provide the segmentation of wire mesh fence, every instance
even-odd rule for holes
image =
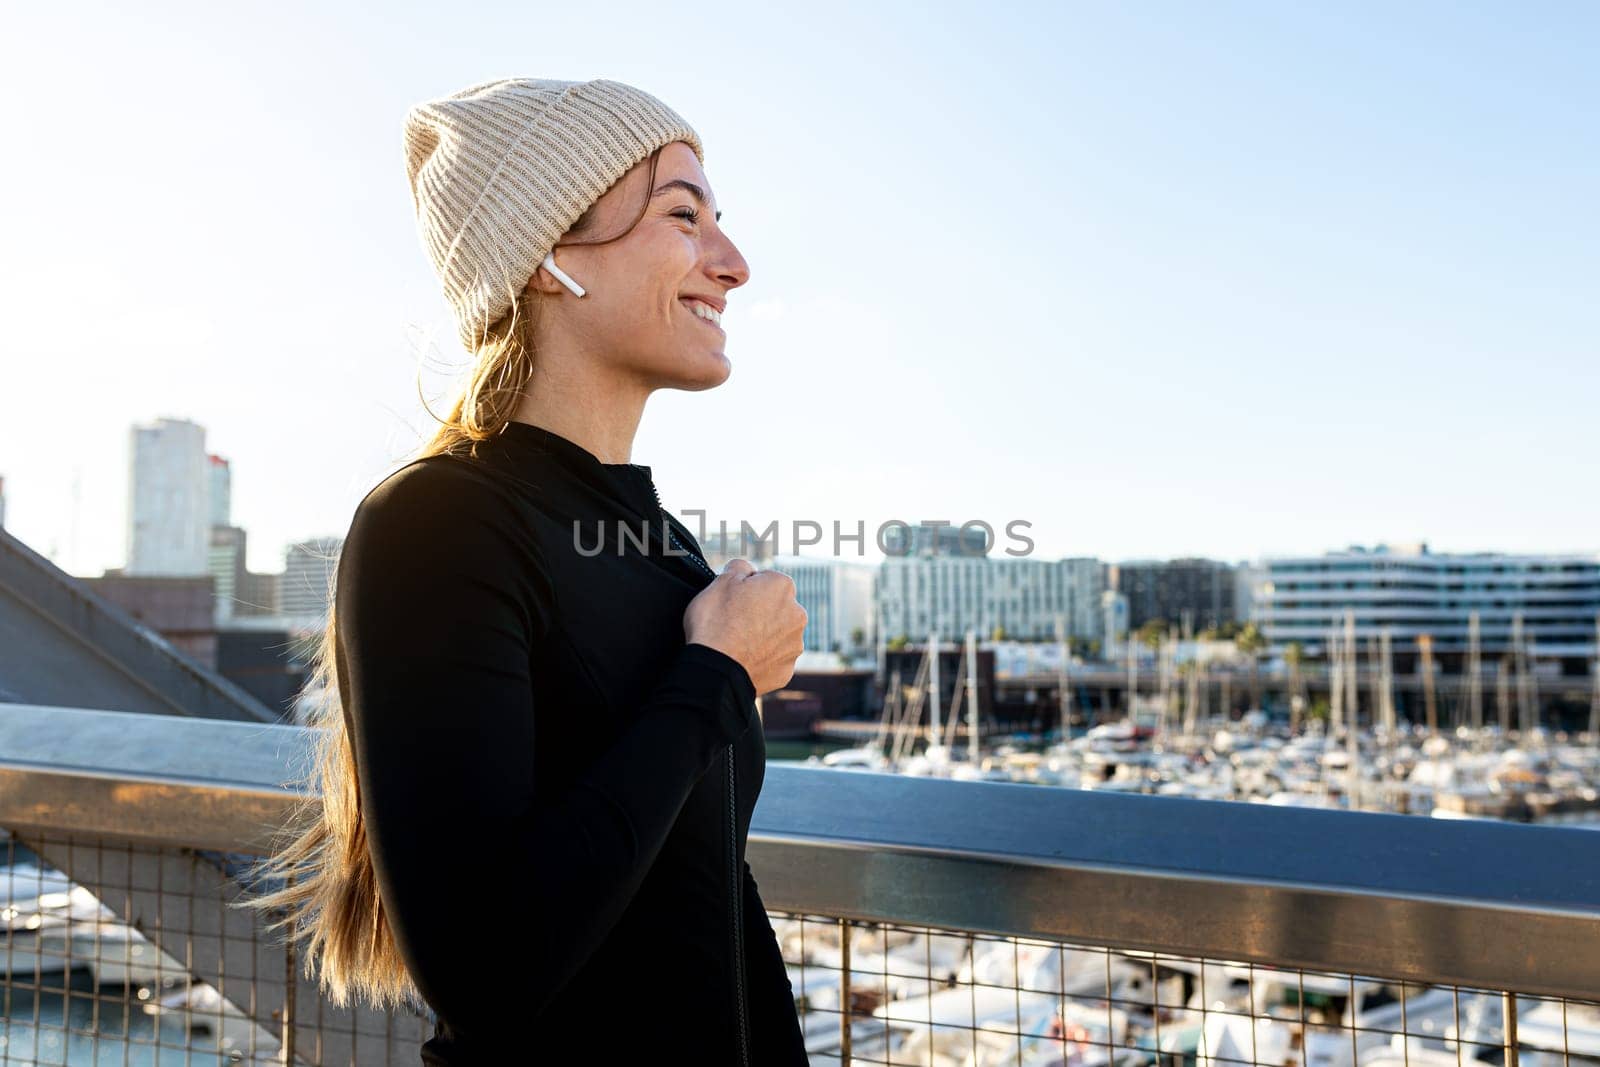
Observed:
[[[1105,1067],[1465,1067],[1472,1062],[1522,1067],[1600,1067],[1600,1003],[1471,988],[963,931],[775,911],[769,914],[782,947],[812,1063],[987,1067],[991,1065]],[[239,879],[250,857],[195,849],[138,845],[85,835],[30,832],[4,840],[0,884],[4,972],[0,993],[0,1064],[413,1064],[434,1023],[425,1006],[397,1012],[334,1008],[322,998],[278,933],[265,933],[259,913],[229,905],[250,891]],[[629,1062],[638,1037],[596,1034],[594,1063]],[[694,1050],[674,1050],[674,1058],[693,1063]]]
[[[413,1014],[336,1009],[321,998],[278,933],[267,933],[258,912],[229,906],[248,891],[240,879],[249,857],[197,850],[116,843],[87,836],[29,833],[23,838],[8,835],[0,854],[0,918],[4,939],[0,954],[5,970],[0,990],[0,1065],[47,1064],[139,1067],[164,1064],[414,1064],[433,1023],[424,1010]]]
[[[812,1063],[922,1065],[938,1067],[1150,1065],[1164,1067],[1221,1067],[1238,1063],[1276,1067],[1462,1067],[1474,1063],[1551,1067],[1600,1066],[1600,1003],[1354,975],[895,924],[860,923],[822,916],[770,914],[788,963]]]

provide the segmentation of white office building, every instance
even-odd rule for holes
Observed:
[[[1099,608],[1105,570],[1099,560],[1089,558],[1051,559],[936,556],[887,556],[878,569],[878,597],[885,635],[920,641],[935,631],[941,639],[962,640],[969,628],[987,641],[999,626],[1008,639],[1055,640],[1057,616],[1065,617],[1067,636],[1092,639],[1100,636]]]
[[[131,429],[128,521],[125,574],[141,576],[200,576],[208,574],[211,518],[210,495],[211,482],[203,427],[186,419],[160,418],[148,425],[136,425]]]
[[[1359,547],[1318,556],[1265,559],[1253,568],[1252,617],[1276,649],[1298,640],[1309,655],[1323,656],[1330,628],[1343,625],[1346,610],[1353,612],[1356,634],[1361,643],[1388,628],[1396,652],[1416,652],[1420,634],[1431,635],[1435,653],[1452,654],[1466,651],[1472,613],[1479,617],[1480,649],[1485,656],[1510,652],[1514,617],[1521,615],[1526,639],[1538,656],[1592,657],[1595,653],[1597,617],[1600,613],[1600,554],[1548,555],[1434,554],[1423,544]]]

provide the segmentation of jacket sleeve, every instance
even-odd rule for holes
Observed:
[[[520,527],[509,504],[476,473],[419,461],[390,476],[362,500],[342,549],[335,588],[337,682],[357,768],[362,816],[387,922],[413,980],[428,1003],[464,1035],[489,1032],[541,1010],[612,930],[657,856],[693,787],[724,747],[747,730],[754,686],[739,661],[705,645],[684,644],[616,744],[599,753],[573,754],[588,766],[569,788],[555,794],[534,779],[535,721],[541,715],[583,715],[584,709],[535,706],[529,647],[547,633],[552,605],[547,573],[531,534]]]
[[[753,1044],[758,1051],[756,1061],[763,1064],[806,1067],[809,1063],[794,998],[794,993],[776,936],[747,860],[743,865],[743,902],[744,940]]]

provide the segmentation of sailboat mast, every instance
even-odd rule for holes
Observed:
[[[968,629],[966,633],[966,665],[967,715],[969,731],[969,743],[972,762],[975,767],[979,761],[979,732],[977,686],[976,641],[975,631]]]
[[[1066,634],[1065,615],[1058,613],[1055,617],[1055,629],[1058,645],[1059,664],[1057,681],[1061,740],[1064,744],[1069,738],[1070,731],[1068,670],[1069,647]]]
[[[1359,725],[1359,685],[1358,672],[1359,658],[1356,640],[1354,610],[1347,608],[1345,612],[1344,625],[1344,643],[1346,670],[1345,677],[1347,689],[1346,696],[1348,726],[1352,731]]]
[[[1195,734],[1199,709],[1199,702],[1201,666],[1197,652],[1189,664],[1185,699],[1184,720],[1184,736],[1191,739]]]
[[[1127,716],[1130,722],[1134,722],[1138,683],[1138,665],[1136,649],[1136,643],[1131,628],[1126,639],[1126,649],[1128,674],[1127,695]]]
[[[1358,712],[1359,684],[1358,676],[1359,652],[1355,631],[1353,610],[1347,609],[1345,620],[1345,645],[1349,668],[1348,678],[1349,717],[1346,730],[1347,778],[1347,802],[1350,810],[1360,809],[1359,785],[1360,755],[1358,734],[1359,718]]]
[[[1328,635],[1328,659],[1330,702],[1330,709],[1327,738],[1330,742],[1342,725],[1344,714],[1344,665],[1343,644],[1336,626],[1330,625]]]
[[[1164,739],[1168,728],[1167,723],[1169,692],[1168,661],[1168,636],[1163,630],[1158,636],[1156,653],[1157,689],[1158,710],[1157,737]]]
[[[1420,634],[1417,639],[1420,652],[1420,667],[1424,692],[1425,713],[1428,732],[1430,736],[1436,735],[1438,730],[1434,680],[1433,640],[1431,634]]]
[[[1380,669],[1380,702],[1379,709],[1383,726],[1392,738],[1397,729],[1396,713],[1394,697],[1393,655],[1392,631],[1390,627],[1384,627],[1380,635],[1381,662]]]
[[[1469,615],[1467,670],[1467,685],[1469,720],[1474,735],[1482,731],[1483,723],[1481,657],[1481,627],[1479,611],[1474,610]]]
[[[1524,618],[1520,609],[1513,614],[1512,629],[1513,654],[1516,673],[1516,687],[1518,718],[1518,727],[1521,742],[1525,744],[1534,723],[1526,643]]]
[[[1510,733],[1511,702],[1510,691],[1511,658],[1509,654],[1503,654],[1497,664],[1496,679],[1496,688],[1497,710],[1502,741],[1509,739]]]
[[[875,749],[879,755],[885,755],[891,721],[898,721],[901,696],[901,681],[900,668],[896,667],[892,673],[889,686],[886,692],[879,726],[874,743]]]
[[[1380,636],[1369,634],[1366,643],[1367,656],[1369,663],[1375,669],[1371,669],[1369,675],[1369,721],[1374,728],[1382,721],[1382,667],[1379,649]]]
[[[884,611],[880,603],[876,612],[877,623],[876,630],[877,681],[881,688],[886,682],[887,639],[885,624]]]

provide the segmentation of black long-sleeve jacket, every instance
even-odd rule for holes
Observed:
[[[436,1014],[435,1035],[421,1047],[424,1065],[685,1062],[753,1066],[807,1064],[791,984],[745,855],[746,835],[764,774],[765,748],[750,675],[738,661],[704,644],[686,644],[681,618],[689,601],[713,579],[691,534],[662,510],[648,465],[607,463],[552,431],[517,421],[473,450],[416,459],[378,483],[358,506],[339,560],[335,590],[337,679],[357,768],[362,814],[385,916],[415,983]]]

